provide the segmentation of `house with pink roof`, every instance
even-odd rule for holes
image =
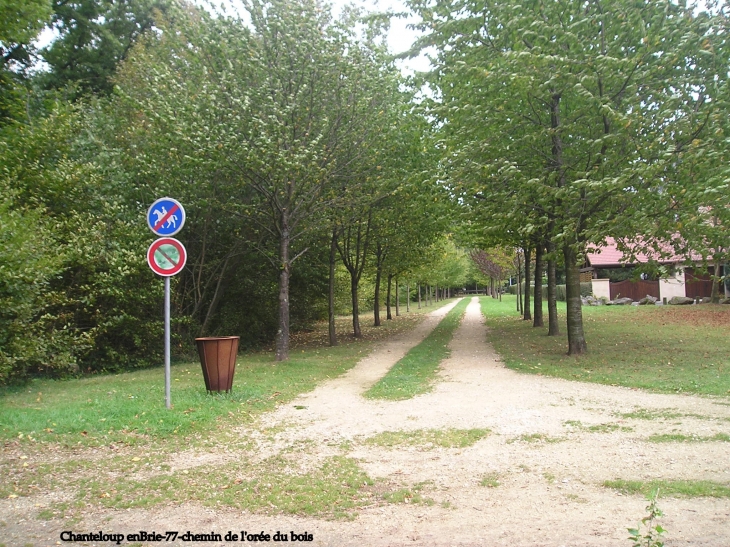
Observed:
[[[687,268],[685,257],[675,254],[671,246],[667,243],[655,255],[639,251],[627,254],[620,250],[614,238],[607,237],[604,245],[590,247],[586,253],[586,267],[581,270],[586,277],[590,276],[594,295],[599,298],[604,297],[612,300],[621,295],[637,300],[649,295],[661,300],[665,298],[668,300],[675,296],[701,297],[710,296],[712,282],[707,270],[700,265],[702,257],[698,255],[690,257],[696,266]],[[598,274],[603,270],[610,270],[620,268],[632,268],[639,264],[644,264],[654,262],[666,267],[668,275],[655,280],[627,280],[612,282],[608,277]]]

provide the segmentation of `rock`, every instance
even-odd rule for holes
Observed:
[[[720,301],[720,304],[730,304],[730,298],[725,298]]]
[[[699,303],[704,304],[712,303],[711,302],[711,298],[709,297],[703,297]]]
[[[612,301],[608,303],[611,305],[630,305],[634,302],[631,298],[625,297],[621,298],[617,298]]]
[[[657,303],[658,299],[650,295],[648,295],[643,298],[639,300],[638,304],[641,305],[652,305]]]
[[[582,297],[582,304],[588,306],[599,306],[603,305],[603,302],[595,297],[596,296],[590,296]]]
[[[673,305],[690,305],[694,303],[694,299],[689,297],[673,296],[668,302],[668,304]]]

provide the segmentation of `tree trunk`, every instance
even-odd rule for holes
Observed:
[[[530,291],[530,287],[529,287],[531,276],[530,270],[531,262],[531,247],[528,241],[524,249],[525,257],[525,273],[524,280],[525,278],[524,299],[524,311],[523,320],[532,320],[531,314]]]
[[[544,325],[543,317],[542,288],[543,264],[543,260],[544,248],[541,242],[536,245],[534,280],[534,300],[533,327],[543,327]]]
[[[722,265],[718,257],[717,259],[716,257],[714,265],[714,276],[712,281],[711,296],[711,303],[716,304],[720,303],[719,290],[720,282],[719,280],[721,276],[720,270]]]
[[[400,296],[398,279],[396,276],[395,281],[395,311],[396,317],[400,316]]]
[[[409,313],[410,311],[410,285],[408,282],[406,285],[406,292],[407,296],[406,301],[406,312]]]
[[[417,309],[421,309],[421,301],[422,297],[421,292],[421,287],[420,282],[418,285],[417,283],[418,302]]]
[[[380,315],[379,313],[380,309],[380,294],[381,270],[379,266],[376,270],[375,292],[374,297],[374,326],[381,326]]]
[[[213,297],[210,303],[204,320],[201,327],[199,336],[204,336],[208,331],[209,324],[225,291],[226,280],[225,275],[230,259],[230,255],[225,261],[220,272]]]
[[[516,304],[517,312],[521,314],[522,312],[522,305],[521,282],[521,257],[519,251],[517,253],[517,300]]]
[[[438,285],[435,285],[435,291],[434,289],[435,298],[435,302],[438,303],[439,301],[439,290]]]
[[[391,305],[392,284],[393,276],[392,274],[388,274],[387,279],[387,285],[386,308],[386,316],[387,320],[392,320]]]
[[[565,242],[563,251],[565,260],[566,278],[566,295],[568,347],[568,355],[580,355],[587,352],[587,345],[585,339],[583,328],[582,313],[582,305],[580,291],[580,266],[577,261],[577,254],[574,248],[570,244],[570,242]]]
[[[359,299],[358,290],[359,284],[356,276],[351,274],[351,289],[352,311],[353,335],[356,339],[362,337],[362,333],[359,318]]]
[[[289,295],[289,287],[290,269],[289,254],[290,236],[288,222],[288,217],[284,216],[282,219],[280,249],[280,265],[281,269],[279,281],[279,324],[276,339],[276,361],[284,361],[288,359],[289,355],[290,316]]]
[[[335,325],[335,271],[337,247],[337,231],[335,227],[332,233],[329,261],[329,279],[328,302],[328,320],[329,342],[329,346],[337,346],[338,344]]]
[[[355,224],[342,229],[341,236],[337,241],[337,247],[343,264],[350,274],[351,286],[352,312],[353,336],[359,339],[362,335],[359,319],[359,283],[367,261],[370,237],[370,230],[372,219],[372,211],[368,211],[367,220],[359,220]]]
[[[547,245],[547,250],[549,254],[548,263],[548,286],[547,290],[548,304],[548,319],[549,321],[548,336],[558,336],[560,332],[557,309],[557,273],[556,275],[557,262],[554,254],[556,250],[555,245],[552,240],[548,240]]]

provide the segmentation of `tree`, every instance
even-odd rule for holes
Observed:
[[[20,92],[21,84],[27,70],[33,62],[33,50],[32,43],[51,15],[51,7],[50,0],[25,0],[21,2],[14,0],[0,0],[0,127],[12,119],[17,119],[22,111],[23,98]]]
[[[53,365],[69,360],[70,356],[66,350],[57,351],[54,364],[49,359],[53,351],[62,349],[53,345],[51,337],[44,333],[38,320],[47,306],[44,299],[50,279],[59,272],[62,259],[47,244],[50,229],[43,220],[43,210],[18,208],[14,202],[12,191],[3,184],[2,200],[0,200],[0,296],[0,384],[23,378],[31,371],[41,369],[45,366],[58,368]]]
[[[131,120],[138,115],[129,144],[142,170],[161,174],[159,187],[176,187],[205,198],[204,205],[218,209],[211,231],[224,217],[234,230],[239,253],[254,248],[270,261],[278,278],[277,360],[287,359],[290,323],[290,284],[295,266],[322,241],[321,234],[331,233],[333,212],[344,206],[373,170],[383,138],[379,135],[390,124],[390,100],[399,83],[395,70],[384,62],[384,57],[368,43],[360,43],[315,2],[253,1],[245,4],[251,20],[250,26],[239,19],[212,16],[193,7],[164,24],[162,35],[151,35],[134,50],[120,76],[120,93],[129,104]],[[197,181],[204,188],[192,187],[180,181]],[[223,266],[227,259],[219,255],[215,260]],[[170,169],[165,159],[174,161]]]
[[[655,190],[661,181],[654,177],[658,165],[667,165],[667,135],[685,142],[696,134],[683,130],[687,115],[708,110],[701,96],[689,91],[710,82],[692,71],[693,62],[698,56],[719,54],[717,41],[724,40],[713,19],[704,14],[694,16],[691,8],[669,2],[577,1],[547,3],[537,0],[525,3],[484,1],[451,3],[438,0],[414,0],[409,4],[423,17],[424,43],[440,46],[430,83],[438,93],[431,112],[443,126],[453,168],[470,194],[484,195],[492,224],[514,226],[515,210],[509,204],[532,204],[536,220],[561,252],[566,270],[568,354],[587,352],[582,320],[579,275],[585,245],[617,229],[617,220],[636,203],[634,195]],[[531,218],[518,229],[524,237],[536,232]]]
[[[110,95],[114,85],[112,79],[119,63],[125,59],[135,42],[146,32],[154,28],[154,18],[168,10],[172,0],[53,0],[53,15],[50,26],[59,36],[41,52],[50,69],[42,78],[46,87],[60,89],[70,85],[77,85],[79,94],[92,93]]]
[[[0,336],[12,341],[4,348],[6,357],[13,363],[13,380],[31,372],[58,376],[76,371],[116,370],[153,364],[161,354],[159,310],[162,294],[160,285],[149,283],[155,278],[143,260],[143,252],[149,236],[136,207],[128,207],[124,199],[126,179],[114,169],[104,172],[103,152],[90,136],[95,133],[94,120],[80,105],[73,107],[60,103],[48,117],[34,121],[32,125],[14,123],[0,140],[0,189],[9,199],[4,202],[5,255],[1,263],[8,266],[7,279],[10,302]],[[12,342],[19,326],[26,326],[22,336],[32,341],[19,344]]]

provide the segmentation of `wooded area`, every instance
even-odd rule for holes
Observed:
[[[246,349],[275,342],[277,361],[288,358],[290,331],[330,316],[330,344],[337,344],[333,314],[352,313],[352,336],[360,336],[360,311],[371,310],[377,326],[383,297],[389,319],[394,295],[405,288],[413,301],[438,288],[458,288],[471,281],[496,290],[514,274],[540,280],[522,302],[524,317],[542,327],[542,278],[546,274],[549,334],[559,332],[555,293],[559,271],[566,274],[569,354],[585,353],[578,274],[586,247],[609,236],[650,246],[671,239],[676,253],[700,253],[716,267],[728,260],[728,88],[727,5],[711,2],[702,9],[666,1],[470,2],[410,0],[425,34],[413,48],[436,47],[430,73],[403,77],[383,42],[387,19],[347,8],[335,17],[328,5],[314,0],[243,0],[244,14],[225,14],[177,0],[0,1],[0,384],[39,374],[111,371],[158,364],[162,348],[162,284],[145,264],[145,251],[152,238],[143,218],[154,199],[168,195],[184,203],[188,216],[181,238],[188,250],[188,266],[173,281],[174,352],[189,353],[194,336],[239,334]],[[44,29],[55,29],[55,38],[44,48],[35,42]]]

